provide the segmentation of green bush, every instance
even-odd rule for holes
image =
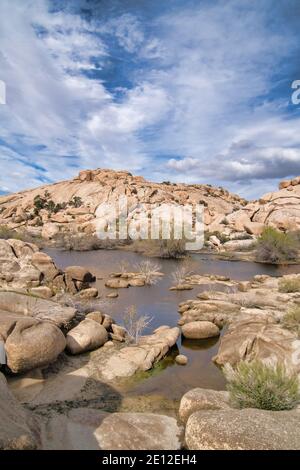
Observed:
[[[284,279],[281,279],[279,282],[278,288],[280,293],[291,293],[300,292],[300,277],[296,278]]]
[[[284,233],[277,230],[271,227],[266,227],[260,237],[259,237],[256,248],[256,253],[257,261],[263,261],[273,263],[282,263],[296,259],[298,252],[299,247],[299,243],[294,236],[288,233]]]
[[[21,237],[20,236],[15,230],[11,229],[4,225],[0,225],[0,239],[4,239],[6,240],[12,238],[16,239]]]
[[[73,196],[73,198],[69,201],[69,205],[73,207],[78,208],[83,204],[83,202],[81,198],[82,197],[77,196]]]
[[[240,408],[253,408],[277,411],[282,410],[292,409],[298,404],[300,397],[299,392],[298,377],[296,373],[288,373],[282,364],[278,364],[274,366],[267,365],[258,360],[256,360],[250,363],[242,361],[238,365],[235,370],[231,366],[226,365],[223,370],[228,382],[227,388],[230,394],[231,402]]]
[[[57,203],[57,204],[49,197],[51,196],[49,192],[45,190],[44,196],[40,196],[39,194],[35,197],[33,202],[34,206],[34,215],[38,216],[41,209],[45,209],[48,211],[48,215],[55,213],[53,214],[55,214],[61,210],[66,208],[67,207],[67,203],[63,202],[64,203]],[[76,199],[74,203],[74,197],[71,205],[75,207],[79,207],[78,204],[82,205],[81,204],[81,199],[77,197],[78,201]]]
[[[284,316],[282,320],[282,323],[285,328],[295,331],[300,337],[300,305],[296,305],[290,309]]]

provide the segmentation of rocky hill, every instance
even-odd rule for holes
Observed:
[[[195,203],[202,204],[205,208],[205,229],[210,232],[220,232],[232,240],[246,232],[254,237],[259,235],[265,226],[269,225],[281,230],[290,231],[300,229],[300,177],[281,182],[278,191],[267,193],[258,200],[249,202],[222,188],[216,188],[209,185],[160,183],[150,182],[139,176],[133,176],[129,172],[100,169],[82,171],[73,179],[6,196],[0,197],[0,226],[19,231],[23,230],[34,236],[41,236],[45,239],[52,239],[63,235],[74,235],[83,237],[94,234],[100,217],[98,208],[102,203],[115,204],[121,196],[127,196],[129,219],[139,219],[141,212],[148,212],[153,204],[161,205],[165,203],[182,205]]]
[[[129,217],[133,217],[140,212],[141,208],[146,209],[152,204],[170,203],[175,204],[199,203],[205,205],[205,222],[207,227],[221,222],[224,216],[240,209],[245,205],[246,201],[222,188],[215,188],[208,185],[202,185],[172,184],[168,182],[160,183],[149,182],[140,176],[132,176],[129,172],[98,169],[81,171],[78,176],[71,180],[48,185],[6,196],[0,197],[0,224],[12,229],[25,230],[35,235],[41,234],[43,238],[53,238],[59,233],[73,233],[94,234],[96,225],[96,212],[99,205],[103,203],[115,203],[121,195],[127,196],[128,203]]]
[[[265,194],[258,200],[249,203],[240,210],[232,213],[227,219],[227,223],[234,229],[238,231],[244,229],[248,232],[256,235],[260,234],[264,226],[272,226],[280,230],[289,231],[300,230],[300,176],[291,180],[282,181],[279,185],[279,190]]]

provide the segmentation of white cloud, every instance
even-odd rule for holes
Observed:
[[[300,118],[286,119],[286,102],[279,99],[267,100],[275,84],[273,74],[296,48],[293,38],[268,25],[270,11],[256,2],[243,7],[239,1],[203,3],[190,9],[185,6],[157,18],[146,26],[132,12],[104,21],[99,20],[85,21],[79,14],[63,12],[49,13],[47,0],[2,0],[0,4],[0,78],[7,83],[7,105],[0,107],[0,138],[10,146],[10,151],[0,143],[1,176],[0,186],[15,190],[39,184],[41,177],[53,180],[70,177],[79,170],[73,166],[126,168],[154,179],[170,179],[218,184],[229,182],[230,188],[240,189],[239,182],[243,185],[243,193],[252,194],[258,191],[259,183],[249,189],[244,185],[251,179],[269,178],[269,184],[286,174],[299,171]],[[89,78],[84,73],[104,69],[110,59],[112,38],[132,59],[127,66],[133,84],[131,89],[122,88],[121,97],[116,100],[104,81]],[[170,155],[165,164],[157,163],[156,155]],[[25,178],[10,176],[17,172]]]

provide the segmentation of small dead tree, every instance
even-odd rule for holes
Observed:
[[[124,317],[123,322],[128,334],[130,340],[136,344],[137,344],[140,337],[145,328],[149,326],[153,318],[147,315],[143,315],[139,316],[136,307],[133,305],[126,309]]]
[[[160,264],[147,260],[148,261],[143,261],[140,263],[136,265],[136,267],[137,271],[141,273],[145,278],[145,283],[148,285],[153,285],[157,283],[161,267]]]

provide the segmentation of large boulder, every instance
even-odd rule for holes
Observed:
[[[36,267],[43,275],[43,280],[47,281],[51,281],[59,274],[59,270],[56,267],[51,257],[45,253],[41,252],[37,251],[39,252],[36,252],[32,255],[31,260],[32,265]]]
[[[98,290],[96,288],[92,287],[88,288],[81,290],[79,294],[80,298],[85,299],[89,299],[94,298],[98,296]]]
[[[295,370],[299,372],[300,368],[299,360],[295,360],[300,354],[300,342],[295,334],[283,328],[275,322],[274,318],[270,315],[249,314],[243,314],[240,318],[235,319],[230,325],[224,336],[222,337],[218,353],[213,359],[217,365],[222,366],[229,362],[233,367],[243,360],[250,361],[257,359],[273,363],[284,363],[287,368]]]
[[[225,391],[219,391],[207,389],[197,388],[191,390],[182,396],[181,401],[180,400],[179,414],[181,421],[185,423],[191,415],[197,411],[204,410],[230,409],[229,398],[229,393]]]
[[[95,431],[94,435],[98,442],[101,449],[106,450],[176,450],[180,449],[180,435],[181,431],[175,419],[167,416],[147,413],[113,413],[106,417]]]
[[[192,339],[204,339],[219,336],[220,332],[218,326],[213,323],[209,321],[194,321],[187,323],[182,326],[182,333],[185,338]]]
[[[68,266],[65,270],[65,271],[73,280],[80,281],[84,283],[88,283],[96,281],[95,280],[95,276],[87,269],[83,267],[79,266]]]
[[[108,335],[106,329],[101,325],[97,322],[91,319],[87,318],[80,323],[74,328],[68,332],[67,337],[67,347],[68,351],[72,354],[79,354],[88,351],[96,349],[102,346],[108,339]]]
[[[271,411],[252,409],[247,409],[237,410],[231,409],[229,410],[219,410],[199,411],[191,415],[187,422],[185,436],[187,448],[191,450],[300,450],[300,416],[298,411]]]
[[[18,316],[27,316],[35,318],[39,320],[50,321],[59,327],[67,327],[74,318],[76,313],[75,309],[71,307],[65,307],[54,301],[43,299],[22,293],[11,291],[0,291],[0,325],[2,316],[1,311],[8,312]]]
[[[5,377],[0,372],[0,398],[1,396],[0,405],[0,450],[32,450],[36,448],[37,444],[34,435],[29,426],[30,418],[28,412],[25,411],[8,388]]]
[[[42,322],[32,318],[25,318],[17,321],[13,330],[9,335],[5,343],[5,349],[7,357],[7,364],[11,371],[15,373],[23,372],[28,370],[47,365],[55,361],[60,353],[65,349],[66,343],[65,337],[59,328],[48,322]]]

